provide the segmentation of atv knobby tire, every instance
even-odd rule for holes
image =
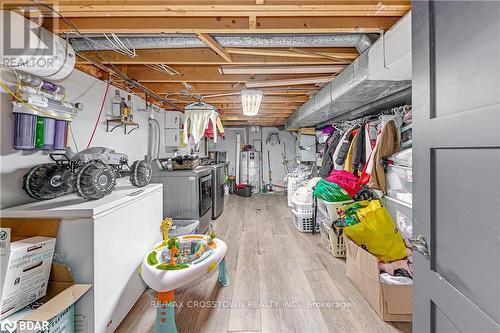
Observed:
[[[143,160],[136,160],[130,168],[130,181],[134,186],[139,187],[144,187],[150,183],[152,174],[152,170],[151,166],[147,161]]]
[[[92,162],[83,166],[78,173],[76,181],[76,187],[78,195],[86,199],[91,200],[99,199],[107,195],[112,192],[116,184],[116,178],[115,173],[110,167],[98,162]]]
[[[73,182],[67,171],[54,163],[48,163],[36,166],[30,169],[23,179],[23,188],[29,196],[38,200],[47,200],[56,198],[71,192],[73,191]]]

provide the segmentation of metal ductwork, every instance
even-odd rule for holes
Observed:
[[[379,36],[378,34],[369,34],[355,33],[349,34],[345,33],[343,34],[255,34],[250,35],[230,34],[218,35],[213,33],[212,37],[223,47],[232,48],[280,48],[303,47],[354,47],[361,53],[368,49]],[[125,41],[127,45],[137,49],[193,48],[203,48],[208,47],[194,34],[115,34],[121,39]],[[85,36],[95,41],[92,48],[85,39],[70,34],[71,44],[76,51],[107,50],[113,50],[113,46],[109,42],[103,35],[91,34]]]
[[[296,128],[317,125],[346,114],[359,114],[354,110],[362,110],[368,106],[375,106],[374,102],[380,101],[385,106],[389,106],[385,101],[391,101],[407,100],[411,85],[411,13],[408,13],[381,38],[374,43],[367,51],[363,53],[338,76],[298,109],[286,122],[286,128]],[[396,94],[401,98],[390,98]]]

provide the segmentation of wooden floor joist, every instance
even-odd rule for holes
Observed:
[[[341,16],[333,18],[326,16],[276,17],[256,17],[256,29],[249,29],[249,17],[236,16],[232,17],[167,17],[147,17],[139,17],[74,17],[70,20],[83,33],[216,33],[342,33],[355,32],[378,33],[382,30],[386,31],[399,20],[400,16]],[[43,26],[58,33],[73,31],[70,27],[59,19],[47,18],[44,22]]]
[[[189,33],[203,41],[206,47],[167,49],[137,49],[135,58],[120,54],[111,50],[79,52],[77,68],[95,77],[102,79],[108,75],[106,71],[112,64],[131,79],[136,81],[160,96],[165,96],[180,108],[202,96],[220,110],[221,117],[226,125],[252,125],[271,126],[282,125],[293,112],[339,74],[360,55],[354,44],[349,47],[254,47],[232,47],[219,45],[216,34],[243,34],[249,36],[256,34],[380,33],[388,30],[412,8],[409,0],[358,0],[354,1],[334,0],[209,0],[111,0],[107,1],[79,0],[59,0],[55,9],[72,22],[70,26],[53,13],[39,6],[45,16],[43,26],[56,33],[73,32],[72,24],[85,34],[117,33],[138,34]],[[259,114],[253,117],[243,116],[239,92],[243,89],[259,89],[263,91],[263,98]],[[167,65],[180,74],[173,76],[146,66],[159,64]],[[6,8],[25,5],[26,0],[9,0]],[[119,78],[115,78],[114,84],[130,90]],[[40,0],[28,5],[36,7],[39,2],[53,4],[53,0]],[[131,89],[140,96],[145,96],[137,89]]]

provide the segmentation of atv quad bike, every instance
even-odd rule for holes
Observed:
[[[113,150],[101,147],[91,147],[75,154],[69,147],[63,154],[53,153],[49,155],[53,163],[42,164],[32,168],[23,178],[23,189],[32,197],[39,200],[52,199],[76,191],[79,196],[89,200],[99,199],[111,193],[115,187],[117,178],[129,176],[132,184],[138,187],[143,187],[150,183],[152,172],[150,164],[144,160],[137,160],[129,167],[127,154],[117,153]]]

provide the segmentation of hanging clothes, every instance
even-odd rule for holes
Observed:
[[[216,122],[216,124],[217,130],[222,137],[225,137],[225,131],[221,121],[220,117],[217,117]]]
[[[214,139],[215,134],[216,135],[214,131],[214,127],[212,122],[208,122],[207,128],[205,130],[204,136],[209,138]],[[216,119],[216,128],[219,133],[219,137],[220,136],[224,138],[225,134],[225,131],[223,127],[222,123],[219,116],[217,116]]]
[[[216,124],[216,119],[218,114],[213,106],[203,102],[196,102],[198,103],[193,103],[185,107],[184,136],[184,142],[188,142],[188,135],[191,135],[193,137],[194,143],[198,143],[203,137],[208,126],[208,123],[211,122],[213,126]],[[214,138],[214,142],[217,142],[217,136],[215,133]]]
[[[322,166],[319,172],[319,176],[323,178],[328,177],[334,167],[333,159],[333,155],[338,144],[339,144],[341,137],[341,132],[336,130],[330,134],[326,141],[326,147],[323,154]]]
[[[352,161],[352,171],[354,175],[359,176],[366,162],[365,151],[366,150],[365,143],[365,125],[362,125],[359,130],[357,135],[354,141],[355,143]]]
[[[365,126],[365,161],[369,160],[372,152],[375,147],[376,142],[378,134],[379,134],[378,127],[380,123],[380,120],[375,120],[377,121],[372,121],[367,123]]]
[[[382,158],[391,156],[392,155],[400,150],[400,145],[399,128],[398,128],[395,120],[391,120],[385,124],[379,137],[376,148],[373,153],[373,168],[370,179],[367,185],[372,188],[381,190],[385,195],[386,191],[386,182],[384,166],[382,164]]]
[[[337,170],[343,170],[346,157],[353,137],[352,132],[355,127],[351,127],[346,131],[345,132],[336,149],[334,153],[333,160],[334,158],[334,168]]]
[[[352,133],[352,138],[351,143],[349,147],[348,153],[347,153],[344,165],[344,170],[352,173],[353,171],[353,157],[357,139],[358,133],[359,135],[359,130],[353,130]]]

